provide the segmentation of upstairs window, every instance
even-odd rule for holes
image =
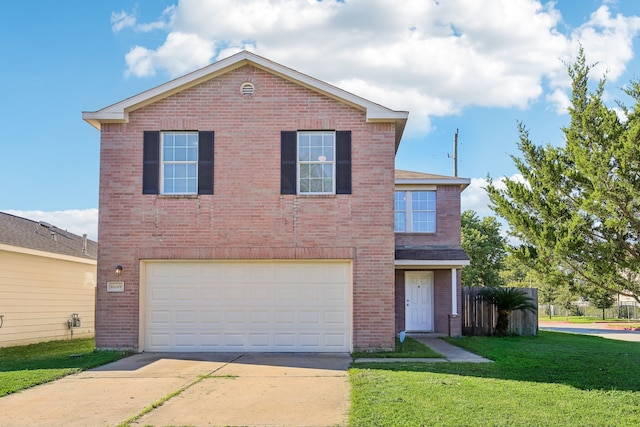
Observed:
[[[395,215],[394,228],[396,232],[432,233],[436,231],[436,191],[395,191]]]
[[[281,131],[281,194],[304,195],[352,194],[352,186],[351,131]]]
[[[198,176],[197,172],[198,160],[198,132],[163,132],[162,135],[161,188],[160,190],[161,194],[172,194],[176,195],[189,194],[197,194],[197,182]]]
[[[214,131],[143,131],[143,164],[142,193],[156,195],[213,195],[214,159]]]
[[[334,178],[335,174],[335,132],[298,132],[298,194],[335,194],[335,182]]]

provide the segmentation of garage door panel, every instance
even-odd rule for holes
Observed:
[[[351,268],[349,262],[216,262],[146,262],[146,322],[144,326],[145,350],[156,351],[351,351]]]

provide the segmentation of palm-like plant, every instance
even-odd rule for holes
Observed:
[[[498,317],[495,329],[495,334],[499,336],[506,336],[509,324],[509,316],[511,312],[519,310],[536,312],[537,308],[530,297],[523,291],[517,288],[505,287],[487,287],[480,290],[478,295],[481,299],[490,303],[496,307],[498,313]]]

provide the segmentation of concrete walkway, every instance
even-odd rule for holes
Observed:
[[[382,362],[382,363],[399,362],[411,363],[416,362],[420,362],[431,363],[435,362],[480,363],[493,362],[487,359],[448,343],[441,339],[433,336],[417,335],[410,336],[433,350],[441,354],[444,358],[363,358],[354,360],[357,363]]]

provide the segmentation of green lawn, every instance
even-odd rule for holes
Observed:
[[[447,339],[452,343],[491,359],[494,363],[475,364],[465,363],[433,363],[355,364],[350,371],[352,390],[350,426],[419,426],[424,425],[463,426],[635,426],[640,424],[640,344],[594,337],[541,331],[539,337],[520,337],[498,338],[482,337]]]
[[[416,340],[407,336],[403,344],[396,338],[394,351],[362,352],[356,352],[352,353],[352,359],[363,358],[442,358],[443,356]]]
[[[590,316],[553,316],[550,318],[547,316],[541,315],[539,319],[541,323],[542,322],[549,321],[554,321],[574,323],[604,323],[619,324],[638,323],[638,321],[631,319],[607,318],[603,321],[602,317]]]
[[[76,372],[95,367],[126,357],[129,353],[121,351],[96,351],[94,339],[74,339],[76,340],[53,341],[23,346],[0,348],[0,397],[12,393],[40,384],[54,380]]]

